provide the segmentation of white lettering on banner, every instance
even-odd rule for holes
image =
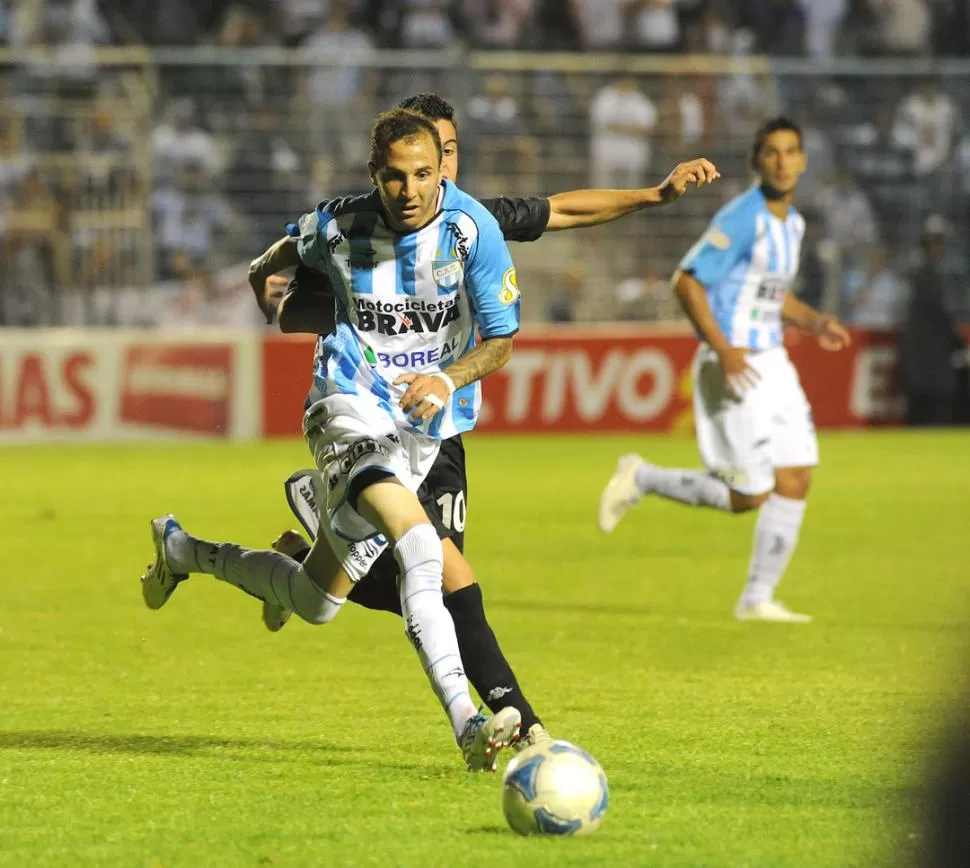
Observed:
[[[128,375],[128,387],[130,391],[212,400],[226,399],[229,387],[228,374],[225,370],[157,364],[141,363],[133,365]]]
[[[659,417],[668,406],[674,394],[676,382],[676,371],[668,355],[660,350],[638,350],[630,360],[617,390],[617,399],[620,410],[629,419],[640,422]],[[641,393],[638,389],[639,381],[646,373],[653,376],[653,385],[648,393]]]
[[[600,366],[598,376],[593,374],[591,357],[584,352],[570,354],[573,379],[573,389],[578,415],[585,421],[594,421],[602,417],[609,403],[615,383],[623,368],[623,354],[617,350],[611,350]]]
[[[508,378],[508,388],[506,400],[506,420],[511,423],[521,422],[527,418],[531,403],[532,385],[536,375],[542,371],[547,353],[542,350],[516,350],[502,372]]]
[[[849,401],[850,414],[858,418],[868,420],[890,420],[899,418],[902,412],[901,400],[894,392],[893,374],[896,368],[897,350],[893,347],[867,347],[857,354],[853,367]]]
[[[566,409],[568,396],[572,396],[578,417],[585,422],[596,422],[604,418],[614,397],[621,413],[633,423],[654,419],[665,411],[674,395],[676,375],[673,363],[664,351],[656,349],[640,349],[630,353],[614,347],[597,364],[589,352],[581,349],[556,351],[533,349],[516,351],[503,373],[508,381],[504,420],[512,425],[526,421],[537,404],[542,422],[553,423],[561,419]],[[652,379],[646,391],[642,391],[641,382],[646,375]]]

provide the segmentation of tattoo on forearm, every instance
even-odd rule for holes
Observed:
[[[511,354],[512,346],[512,338],[498,338],[484,341],[472,349],[453,364],[445,369],[457,389],[482,379],[489,374],[501,368],[508,360]]]

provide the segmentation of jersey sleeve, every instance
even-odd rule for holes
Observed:
[[[499,226],[493,219],[477,220],[478,234],[466,263],[465,284],[470,297],[477,327],[483,340],[499,337],[510,337],[518,331],[520,322],[520,303],[515,268]]]
[[[286,235],[297,240],[297,249],[301,262],[308,267],[326,268],[328,250],[326,232],[326,227],[332,218],[330,202],[323,202],[313,211],[302,215],[297,222],[286,223]]]
[[[523,198],[515,197],[498,197],[481,200],[481,204],[489,211],[496,220],[506,241],[527,242],[534,241],[541,237],[545,231],[549,221],[551,206],[548,198],[540,197]]]
[[[750,249],[755,239],[755,216],[752,210],[745,208],[738,208],[716,215],[705,234],[688,252],[680,264],[680,270],[691,274],[706,288],[711,289],[721,282]]]

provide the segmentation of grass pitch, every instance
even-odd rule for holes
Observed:
[[[611,805],[601,832],[587,840],[521,840],[507,829],[501,814],[498,777],[465,774],[444,718],[394,617],[348,606],[333,625],[314,628],[294,621],[278,636],[263,630],[256,601],[207,577],[192,578],[160,613],[145,609],[137,580],[151,552],[148,519],[170,509],[196,534],[258,546],[292,523],[282,496],[282,478],[308,460],[303,444],[5,448],[2,452],[0,559],[0,866],[501,865],[829,866],[896,864],[919,844],[919,804],[929,747],[958,688],[970,602],[966,555],[970,491],[970,441],[965,434],[869,433],[827,436],[802,542],[779,596],[817,619],[811,626],[737,624],[730,617],[746,568],[753,517],[730,517],[653,501],[642,503],[608,539],[594,525],[596,499],[619,453],[636,447],[661,463],[695,464],[690,441],[641,438],[468,439],[471,489],[467,551],[485,591],[491,621],[536,708],[554,734],[577,742],[601,760],[611,782]]]

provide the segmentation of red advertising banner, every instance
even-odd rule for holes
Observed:
[[[625,327],[613,329],[562,328],[525,331],[517,337],[513,357],[503,370],[489,377],[484,388],[485,397],[479,430],[500,432],[570,432],[685,431],[693,429],[690,366],[697,344],[690,332]],[[855,331],[853,346],[839,353],[823,352],[813,337],[792,331],[787,337],[788,347],[812,406],[819,428],[840,428],[899,423],[903,407],[896,388],[896,336],[889,332]],[[296,336],[270,337],[264,349],[264,435],[289,436],[299,434],[303,403],[309,386],[313,340]]]
[[[131,346],[125,349],[123,358],[119,419],[130,424],[148,424],[171,430],[226,436],[229,427],[230,405],[233,386],[233,348],[228,345],[213,345],[174,344],[149,346]]]

